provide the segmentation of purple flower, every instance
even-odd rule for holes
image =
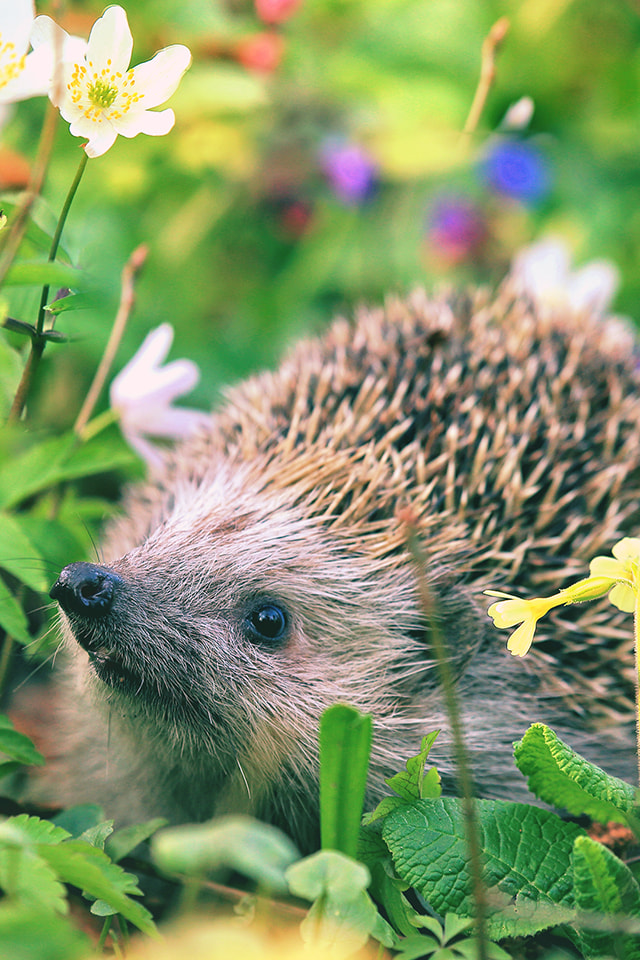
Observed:
[[[321,165],[327,179],[337,197],[345,203],[351,205],[358,205],[371,197],[375,191],[377,178],[377,168],[371,157],[358,145],[340,142],[329,142],[321,149]]]
[[[458,263],[476,254],[481,246],[486,236],[486,226],[481,212],[472,201],[464,197],[449,196],[438,199],[434,204],[429,214],[427,228],[428,238],[436,254],[451,263]]]
[[[551,176],[548,161],[539,149],[527,141],[508,139],[504,139],[495,143],[481,165],[481,175],[491,189],[526,203],[535,203],[543,198],[550,188]]]

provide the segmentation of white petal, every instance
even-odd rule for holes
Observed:
[[[512,276],[522,292],[534,298],[545,298],[548,294],[552,295],[565,287],[568,280],[570,264],[569,250],[562,240],[548,239],[525,248],[515,257],[512,267]]]
[[[117,407],[148,407],[152,406],[165,407],[176,398],[192,389],[199,380],[199,371],[196,365],[188,360],[177,360],[165,366],[148,370],[138,369],[136,379],[132,375],[123,383],[116,385],[115,394]]]
[[[96,71],[107,67],[114,72],[126,72],[129,66],[133,45],[133,40],[124,9],[118,5],[107,7],[102,16],[94,24],[90,33],[86,57],[87,63],[91,64]]]
[[[160,470],[164,464],[164,458],[160,449],[145,439],[136,432],[127,428],[124,423],[121,423],[122,432],[125,439],[129,444],[147,464],[153,470]]]
[[[0,103],[10,103],[36,96],[45,96],[49,93],[50,81],[52,70],[52,57],[50,51],[46,48],[42,48],[33,52],[26,57],[24,68],[15,78],[0,89]]]
[[[137,432],[141,434],[172,439],[179,439],[187,436],[209,425],[210,419],[209,415],[203,411],[184,407],[165,407],[161,409],[157,408],[146,410],[144,417],[141,410],[135,420]]]
[[[125,369],[129,366],[136,364],[147,369],[151,369],[163,363],[168,354],[174,339],[174,330],[171,324],[163,323],[149,332],[139,349]]]
[[[104,154],[113,144],[118,136],[116,132],[109,124],[104,123],[99,126],[86,120],[85,125],[79,123],[75,123],[70,126],[70,132],[76,136],[87,137],[88,141],[85,147],[85,151],[89,158],[95,158]],[[91,126],[90,132],[84,128]]]
[[[133,70],[136,91],[143,95],[145,108],[155,107],[165,102],[175,91],[182,77],[191,63],[191,54],[188,48],[182,45],[173,45],[159,51],[151,60],[136,66]]]
[[[140,133],[155,136],[165,135],[171,130],[175,122],[175,115],[173,109],[167,109],[163,111],[147,111],[135,112],[131,111],[121,118],[111,121],[118,133],[128,138],[134,137]]]
[[[591,310],[598,314],[604,314],[608,309],[618,288],[620,280],[619,273],[615,265],[605,260],[591,262],[572,274],[568,287],[568,297],[570,305],[576,310]]]
[[[2,37],[3,43],[12,42],[15,46],[17,55],[20,56],[28,50],[29,34],[32,22],[35,15],[35,8],[33,0],[3,0],[1,13],[2,23]]]

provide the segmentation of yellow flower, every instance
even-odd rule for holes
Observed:
[[[598,598],[614,587],[615,580],[605,575],[596,575],[580,580],[550,597],[526,600],[493,591],[484,591],[488,595],[503,598],[489,607],[488,614],[493,620],[496,627],[505,628],[520,624],[508,640],[507,649],[515,656],[524,656],[530,648],[538,620],[554,607]]]
[[[612,550],[613,557],[598,556],[590,562],[590,572],[592,576],[609,578],[612,582],[612,588],[609,594],[609,601],[619,609],[626,612],[633,612],[635,608],[637,591],[640,586],[640,538],[624,538],[615,544]]]
[[[507,648],[515,656],[524,656],[530,648],[538,619],[544,615],[552,608],[565,602],[563,596],[559,594],[549,598],[537,598],[525,600],[501,594],[491,591],[485,591],[488,595],[505,597],[489,607],[488,614],[494,621],[495,627],[504,628],[520,624],[508,640]]]

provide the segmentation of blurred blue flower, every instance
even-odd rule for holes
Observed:
[[[340,200],[349,205],[357,205],[371,198],[375,191],[377,183],[377,167],[372,158],[359,145],[337,141],[328,141],[321,149],[320,157],[322,169],[333,191]]]
[[[450,263],[458,263],[475,255],[479,250],[486,237],[487,229],[483,216],[479,208],[470,199],[459,196],[445,196],[435,201],[428,215],[427,228],[428,239],[436,254]]]
[[[551,182],[551,173],[549,163],[541,151],[528,141],[509,139],[496,141],[484,159],[480,167],[481,175],[491,189],[526,203],[535,203],[543,198],[548,192]]]

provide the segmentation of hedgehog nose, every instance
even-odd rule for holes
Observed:
[[[118,575],[107,567],[85,562],[77,562],[64,567],[49,594],[52,599],[57,600],[66,613],[92,619],[104,616],[110,611],[115,596],[122,581]]]

